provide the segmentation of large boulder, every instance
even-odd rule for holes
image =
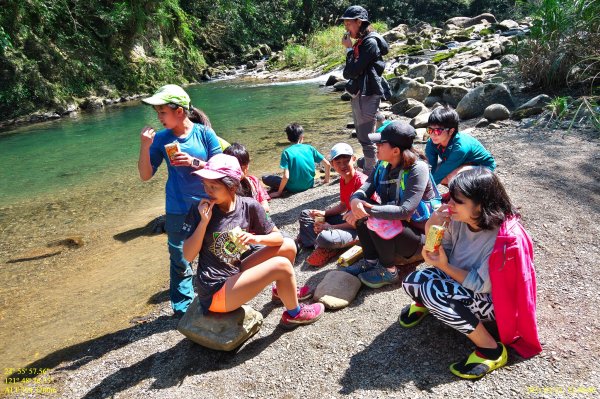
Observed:
[[[425,112],[429,112],[428,108],[421,104],[413,107],[409,109],[405,112],[404,116],[408,118],[413,118]]]
[[[181,333],[194,342],[202,346],[217,350],[228,351],[234,350],[259,331],[263,322],[262,314],[258,312],[246,305],[232,312],[224,313],[214,313],[210,312],[206,315],[204,315],[196,297],[180,321],[177,328]]]
[[[486,107],[483,114],[484,118],[491,122],[508,119],[510,115],[510,111],[502,104],[493,104],[487,107]]]
[[[394,104],[406,98],[412,98],[422,102],[430,93],[432,88],[427,85],[420,83],[413,79],[402,77],[392,78],[389,82],[392,94],[390,101]]]
[[[552,101],[551,97],[545,94],[541,94],[533,98],[524,104],[523,104],[516,109],[511,116],[514,119],[519,120],[531,116],[539,114],[543,111],[545,106]]]
[[[337,83],[343,81],[345,82],[345,79],[344,79],[340,76],[334,74],[330,74],[325,84],[325,86],[332,86]]]
[[[469,91],[469,89],[459,86],[439,85],[433,87],[429,98],[423,103],[427,106],[431,107],[436,102],[445,103],[455,108],[462,99]]]
[[[360,280],[356,277],[343,271],[333,270],[328,273],[316,288],[313,297],[317,301],[323,303],[326,308],[331,309],[340,309],[346,307],[354,300],[361,286]]]
[[[407,77],[415,79],[420,77],[424,78],[425,82],[430,82],[434,81],[437,77],[437,73],[438,67],[433,64],[416,64],[418,65],[413,65],[408,68]]]
[[[489,13],[485,13],[472,18],[468,17],[455,17],[450,19],[445,22],[446,25],[452,25],[463,28],[467,28],[479,24],[481,24],[484,20],[490,23],[498,23],[494,15]]]
[[[459,114],[460,118],[464,120],[474,118],[482,115],[484,111],[489,105],[496,104],[501,104],[512,110],[514,106],[514,102],[509,89],[505,84],[488,83],[473,89],[461,99],[456,108],[457,113]]]

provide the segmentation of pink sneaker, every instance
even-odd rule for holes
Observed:
[[[283,313],[280,321],[280,325],[284,328],[288,329],[292,329],[300,325],[304,325],[313,323],[319,319],[320,319],[324,312],[324,305],[321,303],[316,303],[312,304],[300,304],[301,309],[296,317],[291,317],[286,310]]]
[[[311,287],[305,285],[301,287],[297,287],[297,297],[299,301],[301,301],[306,300],[311,298],[313,294]],[[272,285],[272,300],[275,301],[281,301],[280,297],[278,295],[277,289],[276,285]]]

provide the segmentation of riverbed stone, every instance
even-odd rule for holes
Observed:
[[[413,79],[402,77],[392,78],[389,82],[391,88],[392,96],[390,101],[394,104],[406,98],[412,98],[419,101],[423,101],[428,96],[432,88],[425,84],[420,83]]]
[[[498,23],[494,15],[489,13],[484,13],[472,18],[468,17],[456,17],[448,19],[445,23],[447,26],[452,25],[463,28],[466,28],[482,23],[484,20],[490,23]]]
[[[474,118],[482,115],[484,111],[489,105],[496,104],[501,104],[510,109],[514,107],[514,101],[508,87],[504,84],[488,83],[475,88],[465,95],[457,105],[456,110],[463,121],[464,120]]]
[[[325,84],[325,86],[332,86],[337,83],[342,81],[346,81],[342,77],[334,74],[330,74]]]
[[[94,96],[92,96],[87,98],[81,103],[80,108],[86,110],[94,110],[103,108],[104,106],[102,99]]]
[[[407,110],[404,115],[405,116],[409,118],[413,118],[422,113],[430,111],[428,109],[428,108],[421,104],[413,107]]]
[[[351,101],[352,97],[348,92],[345,92],[341,94],[340,99],[343,101]]]
[[[328,272],[316,288],[313,297],[317,301],[322,303],[328,309],[340,309],[346,307],[353,301],[361,287],[361,281],[356,277],[343,271],[337,270],[333,270]]]
[[[424,104],[419,101],[416,100],[411,98],[406,98],[392,105],[391,110],[394,114],[399,115],[404,115],[406,111],[414,107],[421,106],[425,107],[424,106]]]
[[[347,81],[345,80],[338,80],[337,82],[333,84],[333,87],[334,91],[338,91],[340,92],[345,90]]]
[[[194,342],[202,346],[212,349],[224,351],[230,351],[237,348],[259,331],[263,323],[263,315],[246,304],[232,312],[224,313],[216,313],[210,312],[204,315],[196,297],[180,321],[177,327],[178,331]]]
[[[435,102],[441,102],[446,103],[453,107],[456,107],[460,101],[469,91],[469,89],[459,86],[443,85],[433,86],[430,96],[434,98],[425,101],[424,104],[430,108]]]
[[[515,65],[519,62],[519,58],[517,55],[513,54],[506,54],[500,58],[500,61],[503,66],[511,66]]]
[[[432,112],[425,112],[418,115],[410,121],[410,125],[414,127],[415,129],[420,128],[424,128],[428,126],[429,117],[431,113]]]
[[[504,105],[500,104],[492,104],[485,108],[483,115],[485,118],[491,122],[508,119],[510,115],[510,111]]]
[[[485,118],[482,118],[476,123],[475,127],[478,128],[482,128],[487,127],[490,123],[490,121]]]
[[[418,64],[410,66],[407,73],[407,77],[415,79],[420,77],[424,78],[425,82],[431,82],[435,80],[437,76],[437,72],[438,68],[435,64]]]
[[[511,119],[519,120],[539,114],[543,112],[545,107],[551,100],[549,96],[542,94],[532,99],[526,103],[517,108],[511,115]]]
[[[519,23],[516,22],[516,21],[508,19],[506,19],[497,24],[499,25],[499,27],[503,30],[507,30],[519,28]]]

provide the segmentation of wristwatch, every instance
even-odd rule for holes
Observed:
[[[193,158],[192,161],[192,166],[195,168],[200,168],[200,160],[196,158]]]

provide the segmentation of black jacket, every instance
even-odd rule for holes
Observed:
[[[349,79],[345,89],[350,93],[355,94],[360,93],[365,96],[374,95],[380,95],[387,97],[389,90],[387,83],[381,76],[385,68],[385,63],[382,57],[388,53],[389,47],[384,38],[375,32],[371,32],[364,37],[362,42],[358,47],[358,58],[354,59],[354,51],[348,51],[345,66],[343,72],[344,78]]]

